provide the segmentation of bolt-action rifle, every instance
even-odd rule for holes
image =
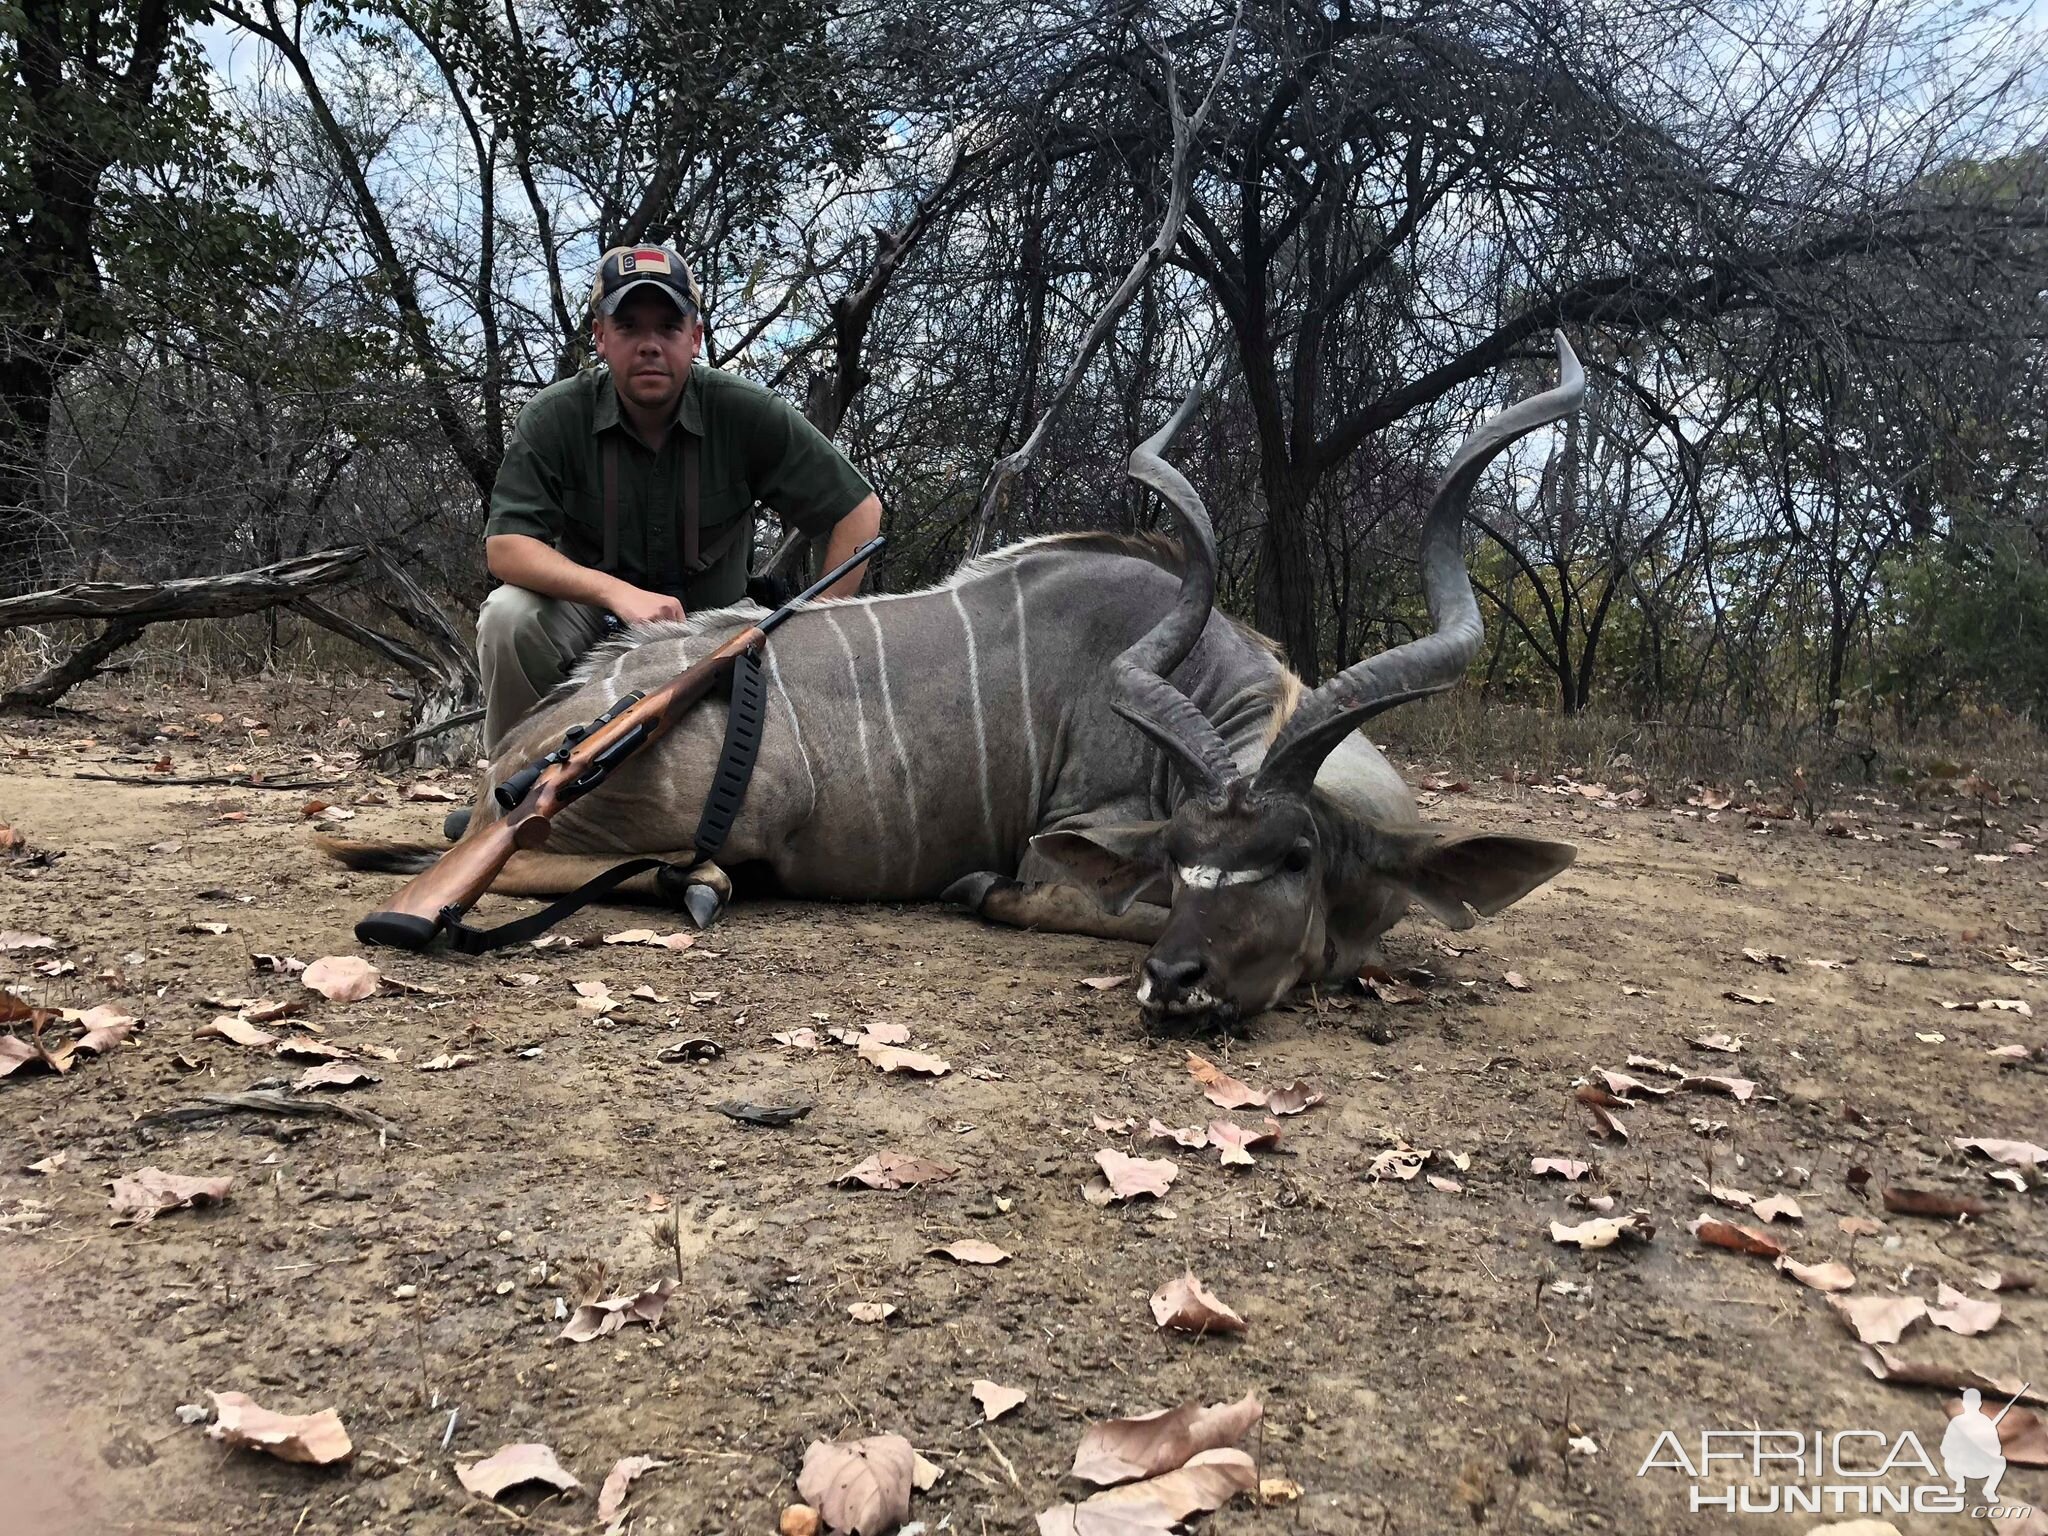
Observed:
[[[601,785],[622,764],[663,736],[711,691],[733,679],[736,668],[758,682],[758,652],[773,630],[838,580],[870,559],[886,542],[878,536],[805,590],[755,624],[742,630],[666,684],[650,692],[632,691],[591,722],[570,728],[553,750],[510,775],[493,790],[501,816],[487,822],[476,822],[435,864],[406,884],[386,906],[360,919],[354,933],[365,943],[421,950],[446,931],[462,951],[482,951],[525,937],[633,874],[661,861],[640,860],[621,865],[535,918],[483,932],[462,925],[463,914],[485,893],[516,850],[539,848],[550,837],[554,816]],[[721,840],[739,806],[758,741],[758,693],[752,738],[737,749],[732,729],[697,839],[700,856],[708,857],[702,824],[722,804]]]

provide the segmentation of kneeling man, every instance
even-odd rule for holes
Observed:
[[[486,532],[487,568],[501,582],[480,609],[477,643],[485,703],[484,750],[493,754],[515,724],[607,629],[607,615],[629,624],[681,619],[690,611],[737,603],[746,591],[756,501],[773,509],[786,525],[828,538],[827,567],[848,556],[880,527],[880,500],[834,445],[783,398],[731,374],[696,364],[703,336],[701,291],[679,255],[668,247],[613,248],[601,261],[591,295],[593,338],[603,367],[551,385],[525,406],[497,477]],[[855,570],[826,595],[857,592],[863,572]]]

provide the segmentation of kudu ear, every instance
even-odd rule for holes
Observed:
[[[1111,914],[1121,915],[1142,896],[1164,903],[1171,890],[1165,873],[1162,835],[1167,823],[1154,821],[1042,833],[1030,839],[1030,848],[1065,871],[1071,884],[1092,894]]]
[[[1472,911],[1491,917],[1566,869],[1576,858],[1575,846],[1558,842],[1487,834],[1446,839],[1427,834],[1381,834],[1382,872],[1408,889],[1414,900],[1447,926],[1460,931],[1473,925]]]

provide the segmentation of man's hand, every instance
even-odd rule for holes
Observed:
[[[607,595],[603,605],[622,621],[630,625],[644,624],[660,621],[681,621],[686,615],[680,600],[665,594],[645,591],[620,581],[616,591]]]
[[[640,589],[614,576],[576,563],[543,541],[523,535],[501,534],[486,539],[487,567],[501,581],[550,597],[608,610],[628,625],[685,618],[682,603],[673,597]]]

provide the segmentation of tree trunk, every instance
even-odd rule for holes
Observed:
[[[1268,467],[1262,470],[1267,514],[1255,577],[1256,616],[1260,629],[1281,643],[1286,659],[1306,684],[1313,686],[1321,680],[1321,659],[1316,616],[1314,572],[1307,530],[1306,497],[1285,472]]]

